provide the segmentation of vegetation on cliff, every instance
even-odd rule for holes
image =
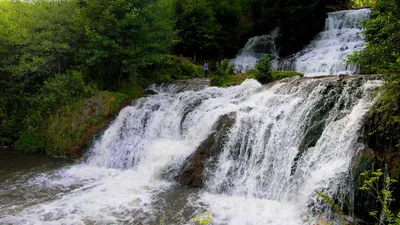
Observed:
[[[149,83],[165,82],[174,79],[183,79],[203,75],[201,65],[194,65],[193,61],[211,60],[210,69],[218,71],[215,66],[220,59],[233,57],[249,37],[260,33],[264,34],[276,27],[281,27],[281,43],[287,42],[280,51],[285,55],[296,51],[312,39],[322,26],[327,11],[348,8],[350,0],[310,1],[306,0],[298,1],[225,0],[221,1],[201,0],[152,0],[148,1],[130,0],[72,0],[50,1],[46,0],[24,1],[0,0],[0,87],[2,94],[0,98],[0,144],[7,145],[18,143],[23,150],[31,152],[45,151],[49,154],[66,154],[65,150],[56,149],[44,144],[51,140],[46,133],[49,121],[62,115],[62,111],[74,109],[79,112],[78,102],[85,102],[105,91],[109,93],[121,92],[130,97],[137,97]],[[248,75],[239,75],[225,79],[220,85],[225,86],[242,81]],[[186,56],[182,57],[172,56],[173,54]],[[192,61],[184,57],[193,57]]]
[[[0,98],[0,144],[12,144],[17,141],[22,150],[32,152],[45,151],[51,155],[67,154],[64,150],[72,148],[70,143],[65,143],[71,137],[76,139],[75,144],[79,146],[80,138],[90,135],[96,123],[104,123],[104,119],[117,111],[113,105],[129,97],[121,94],[101,91],[121,91],[134,97],[138,96],[145,86],[154,82],[161,82],[184,76],[194,76],[198,74],[198,68],[182,59],[174,59],[169,54],[176,39],[176,34],[169,1],[128,1],[122,0],[114,1],[98,0],[76,1],[71,0],[59,1],[7,1],[0,1],[0,86],[2,94]],[[87,107],[98,107],[108,109],[86,114],[85,119],[96,122],[90,125],[76,118]],[[95,99],[101,99],[99,95],[109,95],[109,99],[115,98],[115,101],[104,101],[96,105],[88,103]],[[63,146],[53,146],[48,143],[62,140]],[[78,129],[74,126],[85,126]]]
[[[367,74],[383,74],[385,82],[377,94],[377,101],[372,109],[367,116],[365,124],[366,138],[368,145],[373,151],[366,151],[366,153],[362,153],[360,159],[356,160],[356,164],[361,165],[363,169],[371,169],[382,168],[386,175],[397,180],[400,178],[400,169],[399,165],[400,157],[400,64],[400,2],[391,0],[381,0],[379,1],[365,1],[373,6],[372,11],[371,18],[365,21],[366,48],[359,52],[357,52],[350,57],[351,63],[361,64],[361,72]],[[362,195],[356,193],[356,204],[361,208],[367,205],[378,211],[382,210],[376,204],[374,200],[368,199],[368,196]],[[396,200],[400,198],[400,184],[395,182],[394,186],[393,196]],[[400,207],[400,203],[396,201],[389,206],[397,212]]]
[[[364,22],[366,28],[365,32],[367,44],[365,49],[352,55],[349,60],[361,65],[362,73],[377,73],[385,75],[385,83],[380,90],[380,94],[377,103],[371,112],[368,119],[367,128],[370,136],[369,141],[370,147],[380,151],[389,151],[391,152],[400,150],[400,53],[400,1],[382,0],[376,2],[372,12],[371,19]]]

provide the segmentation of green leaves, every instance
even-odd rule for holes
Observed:
[[[262,56],[256,65],[256,68],[258,71],[256,78],[260,83],[264,84],[272,81],[273,79],[271,68],[271,64],[272,62],[271,58],[267,55]]]
[[[389,225],[398,225],[400,221],[400,212],[396,218],[390,208],[390,204],[395,200],[392,197],[392,193],[391,186],[398,181],[389,177],[384,178],[385,174],[379,169],[376,171],[366,171],[360,174],[361,177],[363,177],[363,185],[360,189],[367,192],[372,195],[381,206],[383,215],[378,215],[378,211],[372,211],[368,214],[375,218],[379,223],[388,222]]]
[[[354,8],[370,7],[375,5],[376,4],[376,0],[351,0],[350,3],[350,5]]]
[[[171,48],[175,35],[173,30],[172,15],[168,15],[170,9],[161,7],[166,3],[159,4],[155,1],[131,1],[119,0],[115,1],[93,0],[88,0],[85,7],[80,12],[83,23],[86,28],[85,34],[88,38],[88,42],[84,49],[83,59],[87,60],[90,78],[100,84],[101,88],[118,88],[121,81],[125,81],[130,77],[134,76],[139,73],[147,67],[162,60],[164,56]]]
[[[400,15],[398,12],[400,9],[400,4],[390,0],[380,0],[382,1],[377,1],[372,13],[371,19],[364,22],[366,28],[365,33],[367,44],[366,49],[354,54],[349,58],[352,63],[360,64],[363,73],[380,73],[385,71],[400,72],[400,67],[396,66],[397,64],[398,57],[396,53],[400,52]]]
[[[219,24],[217,24],[211,5],[207,0],[183,0],[181,1],[177,1],[176,6],[176,12],[177,20],[176,27],[179,31],[179,35],[182,40],[181,44],[185,47],[184,48],[196,53],[200,50],[208,50],[218,46],[217,37],[218,33],[221,28]]]
[[[365,33],[367,43],[364,49],[351,55],[348,61],[353,64],[359,64],[361,67],[361,72],[365,74],[377,73],[385,75],[385,83],[379,90],[380,94],[377,102],[367,118],[368,131],[370,135],[369,139],[369,143],[372,148],[383,151],[397,151],[400,147],[400,75],[400,54],[400,2],[391,0],[381,0],[376,2],[372,10],[372,14],[370,19],[363,22],[366,28]]]
[[[250,27],[246,27],[240,26],[240,22],[243,21],[245,16],[251,11],[251,0],[223,0],[219,1],[201,0],[176,0],[174,4],[174,8],[176,19],[176,29],[179,35],[180,41],[176,48],[179,53],[183,53],[187,55],[198,55],[204,59],[228,57],[232,57],[236,54],[240,47],[241,35],[250,30]]]
[[[216,66],[216,70],[213,77],[211,81],[211,85],[219,86],[223,87],[232,82],[232,77],[235,72],[235,67],[228,59],[224,59],[219,63],[217,62]]]

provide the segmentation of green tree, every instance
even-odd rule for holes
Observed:
[[[217,23],[212,6],[207,0],[180,0],[175,2],[175,14],[177,18],[176,24],[176,28],[178,31],[179,36],[181,40],[180,44],[185,52],[193,53],[193,57],[195,62],[199,52],[203,53],[219,47],[218,39],[218,35],[222,27]]]
[[[382,0],[377,2],[376,6],[373,9],[372,14],[370,19],[364,22],[366,28],[365,31],[366,48],[363,50],[354,54],[349,58],[354,63],[360,64],[363,73],[392,72],[399,72],[400,68],[398,62],[400,58],[400,11],[400,2],[391,0]]]
[[[82,60],[86,60],[88,66],[87,69],[91,79],[95,81],[103,88],[108,88],[115,89],[119,87],[120,83],[138,75],[142,69],[152,65],[164,59],[165,54],[169,52],[175,37],[171,16],[167,14],[167,9],[153,0],[142,1],[136,0],[131,1],[121,0],[112,1],[104,0],[85,0],[85,6],[81,11],[81,16],[83,25],[86,29],[86,34],[88,42],[84,49],[82,56]]]
[[[215,12],[215,17],[217,21],[221,28],[218,34],[218,38],[217,40],[219,48],[218,51],[218,56],[224,57],[233,58],[235,54],[239,51],[240,47],[240,42],[243,34],[250,31],[250,27],[247,27],[243,24],[245,23],[244,18],[249,14],[251,7],[251,1],[247,0],[223,0],[219,1],[215,1],[213,8]]]
[[[21,1],[7,1],[2,3],[2,16],[6,18],[2,20],[2,28],[0,32],[0,49],[7,49],[0,57],[1,68],[15,79],[27,86],[34,91],[44,80],[73,66],[74,54],[78,51],[75,47],[80,34],[71,18],[74,14],[76,7],[74,3],[70,1],[61,1],[57,2],[47,1],[19,2]],[[11,47],[15,49],[10,51]]]
[[[262,56],[256,65],[256,70],[257,68],[258,72],[256,75],[256,78],[259,82],[263,84],[266,83],[273,81],[273,77],[271,69],[271,65],[272,61],[270,57],[267,55]]]
[[[55,74],[63,72],[68,68],[74,67],[75,56],[77,49],[75,45],[79,37],[79,32],[74,25],[73,16],[77,6],[71,1],[32,1],[28,2],[22,1],[0,1],[0,86],[2,90],[2,96],[0,96],[0,119],[1,123],[0,139],[7,140],[8,143],[12,143],[18,136],[19,131],[25,128],[24,122],[32,109],[32,102],[28,99],[37,92],[45,80],[55,76]]]

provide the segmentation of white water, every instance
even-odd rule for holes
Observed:
[[[273,58],[278,58],[278,52],[276,48],[275,41],[279,33],[279,29],[276,29],[267,35],[257,36],[250,38],[245,45],[243,49],[241,49],[237,56],[231,62],[235,64],[235,68],[237,72],[245,72],[251,69],[254,69],[256,64],[260,57],[265,54],[269,54]]]
[[[352,158],[362,146],[358,139],[364,117],[372,102],[372,92],[380,85],[380,81],[353,79],[340,83],[334,78],[320,79],[293,79],[278,83],[269,88],[263,87],[254,80],[245,81],[242,85],[224,89],[211,87],[203,90],[174,93],[168,92],[138,100],[134,106],[126,107],[90,151],[85,162],[39,176],[29,181],[44,191],[56,188],[64,190],[50,199],[28,204],[1,207],[0,224],[157,224],[160,217],[172,218],[180,224],[193,224],[193,218],[204,209],[213,212],[213,224],[272,224],[281,225],[302,224],[301,218],[312,215],[311,211],[321,209],[320,203],[316,201],[315,190],[321,190],[330,195],[336,194],[341,186],[346,184]],[[213,125],[220,116],[235,111],[238,118],[227,136],[227,142],[219,158],[217,168],[207,168],[207,183],[202,191],[187,190],[192,193],[183,209],[176,206],[164,206],[160,199],[161,194],[177,189],[175,178],[180,175],[183,163],[210,133]],[[314,121],[314,117],[328,102],[333,102],[326,112],[325,124],[321,136],[315,146],[307,149],[298,161],[296,170],[291,174],[301,140]],[[164,210],[173,212],[166,215]],[[191,208],[191,213],[183,213]],[[36,198],[34,189],[32,198]]]
[[[347,65],[345,61],[348,55],[353,52],[364,48],[365,43],[360,22],[369,18],[370,13],[370,9],[361,9],[359,10],[350,10],[328,13],[324,31],[320,32],[309,45],[305,46],[303,50],[287,58],[279,59],[274,64],[277,70],[292,70],[304,73],[307,76],[334,75],[345,74],[350,75],[359,73],[359,67],[356,65]],[[242,71],[246,71],[254,67],[261,53],[255,54],[248,50],[252,46],[257,44],[259,37],[254,39],[250,39],[248,43],[234,60],[237,68],[243,68]],[[276,51],[276,47],[271,44],[273,47],[271,51]],[[270,53],[266,51],[263,53]]]
[[[324,31],[318,34],[312,42],[301,51],[294,55],[294,57],[282,60],[279,64],[279,70],[295,70],[303,73],[307,76],[314,76],[338,74],[344,74],[351,75],[359,72],[359,67],[356,65],[347,65],[345,62],[347,55],[355,51],[363,49],[365,44],[360,21],[368,18],[370,13],[370,9],[363,9],[359,10],[352,10],[329,13],[326,22]]]

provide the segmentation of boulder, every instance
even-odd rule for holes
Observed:
[[[214,166],[218,158],[218,156],[222,150],[227,140],[226,136],[229,132],[230,128],[234,125],[236,118],[236,113],[230,113],[221,116],[213,126],[212,131],[208,137],[199,145],[197,149],[189,158],[183,167],[182,172],[178,180],[181,185],[187,185],[195,187],[202,187],[204,183],[205,177],[205,171],[206,167],[210,166],[210,167]]]
[[[159,94],[157,92],[153,90],[148,89],[144,91],[141,97],[146,97],[154,95],[155,95]]]

